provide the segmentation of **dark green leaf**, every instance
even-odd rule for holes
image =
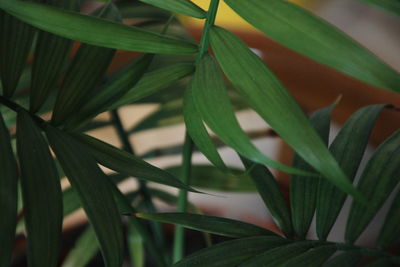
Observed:
[[[295,257],[318,245],[318,242],[312,241],[301,241],[297,242],[275,248],[258,255],[239,265],[241,267],[267,267],[271,266],[272,267],[279,266],[283,264],[290,259]]]
[[[362,259],[362,255],[360,251],[358,250],[352,250],[348,251],[345,251],[341,254],[335,257],[323,265],[325,267],[338,267],[336,266],[345,267],[352,267],[357,266],[357,263]]]
[[[400,156],[400,131],[397,131],[382,144],[377,149],[367,164],[363,172],[357,185],[357,188],[365,195],[369,202],[368,207],[359,203],[353,201],[350,211],[346,227],[345,238],[348,242],[354,242],[365,229],[376,213],[398,183],[400,179]]]
[[[399,16],[400,14],[400,1],[396,0],[361,0],[361,1],[371,5],[382,9],[397,15]]]
[[[85,43],[98,46],[125,50],[151,53],[170,54],[192,54],[197,52],[197,46],[184,41],[166,37],[134,27],[107,21],[103,19],[88,16],[74,12],[67,11],[44,5],[28,2],[1,0],[0,5],[5,11],[38,28],[64,37]]]
[[[60,249],[61,234],[63,214],[61,186],[59,180],[58,174],[51,154],[47,144],[40,130],[27,112],[23,111],[18,112],[17,127],[17,144],[18,154],[21,172],[21,183],[28,244],[28,265],[33,267],[36,266],[57,266],[59,249]]]
[[[14,93],[17,86],[31,48],[33,39],[35,32],[34,28],[29,25],[24,23],[11,15],[1,10],[0,11],[0,66],[0,74],[3,91],[3,95],[9,99]]]
[[[305,115],[292,97],[281,83],[257,56],[238,38],[229,32],[221,28],[213,27],[210,32],[210,40],[215,54],[224,72],[244,98],[269,124],[302,158],[316,170],[342,190],[354,196],[359,200],[365,200],[353,187],[349,182],[337,163],[313,128]]]
[[[117,207],[107,181],[107,176],[101,171],[92,155],[80,143],[67,133],[50,126],[47,126],[46,132],[52,147],[60,163],[72,186],[77,191],[84,209],[95,231],[107,267],[117,267],[121,266],[122,262],[123,244],[122,239],[122,229]]]
[[[191,83],[185,91],[183,109],[185,123],[187,131],[191,137],[196,146],[210,161],[213,164],[222,170],[226,169],[225,164],[219,154],[210,136],[209,135],[200,115],[195,105],[194,100]]]
[[[162,213],[150,214],[138,213],[133,216],[145,219],[168,223],[177,224],[187,228],[211,233],[224,236],[240,238],[245,237],[257,236],[264,235],[275,235],[274,233],[266,229],[259,227],[255,225],[235,220],[219,217],[185,213]]]
[[[291,237],[293,232],[290,212],[284,198],[283,197],[278,184],[275,178],[268,168],[262,165],[254,163],[242,157],[241,159],[245,166],[246,170],[250,171],[250,175],[257,189],[265,204],[279,228],[287,237]]]
[[[384,258],[380,258],[382,259],[377,259],[377,260],[371,263],[365,265],[365,267],[390,267],[395,266],[391,261],[390,259]]]
[[[296,235],[302,239],[304,239],[308,231],[315,213],[317,195],[318,191],[318,185],[321,179],[320,178],[312,177],[292,176],[290,182],[290,198],[291,208],[293,227]],[[310,118],[310,122],[328,148],[331,117],[334,105],[331,106],[315,111]],[[294,167],[312,172],[315,170],[297,154],[294,156],[293,165]]]
[[[206,14],[206,12],[202,9],[190,1],[186,0],[139,0],[141,1],[148,4],[173,12],[178,13],[197,18],[201,19],[205,18]]]
[[[203,249],[187,257],[173,265],[175,267],[202,267],[206,266],[211,267],[229,267],[236,266],[247,259],[251,258],[258,254],[273,248],[287,244],[290,241],[274,236],[260,236],[258,237],[243,238],[225,242],[215,245],[209,248]]]
[[[55,125],[61,125],[65,120],[70,118],[75,113],[90,99],[92,95],[96,94],[95,89],[102,79],[116,51],[117,50],[85,44],[82,44],[79,49],[66,74],[57,96],[52,116],[52,123]],[[103,18],[110,20],[117,20],[119,15],[117,8],[112,4],[95,11]],[[92,63],[96,61],[96,65]]]
[[[336,250],[336,246],[334,245],[327,245],[325,246],[321,246],[310,250],[302,254],[287,261],[283,264],[280,266],[285,267],[290,267],[294,266],[299,267],[319,267],[326,261],[334,254]]]
[[[267,165],[286,172],[304,174],[308,173],[290,167],[275,161],[263,154],[255,147],[240,126],[235,116],[234,111],[229,99],[222,75],[216,64],[210,55],[205,55],[198,65],[192,83],[192,95],[193,101],[202,118],[215,134],[225,143],[243,156],[250,159],[255,162]]]
[[[320,63],[324,64],[353,77],[376,86],[399,92],[400,90],[400,75],[369,52],[364,48],[334,27],[320,19],[311,13],[300,7],[287,1],[275,0],[270,1],[258,0],[240,1],[230,0],[226,0],[227,4],[242,17],[264,33],[270,38]]]
[[[400,226],[400,192],[398,192],[395,198],[392,203],[388,213],[385,218],[385,221],[380,231],[379,237],[378,239],[377,246],[382,249],[388,248],[395,243],[400,240],[400,229],[399,224]]]
[[[385,105],[374,105],[360,109],[348,119],[330,146],[330,150],[349,179],[353,181],[357,171],[366,147],[373,127],[378,116]],[[342,207],[347,195],[339,190],[329,182],[320,180],[319,191],[317,202],[316,223],[317,234],[320,239],[326,239]]]
[[[187,76],[193,72],[194,66],[190,64],[176,64],[171,66],[170,66],[145,74],[141,80],[130,90],[124,95],[124,97],[109,107],[108,106],[107,110],[111,110],[123,105],[130,104],[138,100],[148,96],[175,83],[181,79]]]
[[[12,253],[14,242],[17,217],[17,202],[18,198],[17,189],[17,166],[11,144],[11,142],[8,130],[5,125],[1,113],[0,114],[0,171],[0,213],[2,214],[2,218],[0,221],[0,239],[2,244],[0,251],[0,267],[6,267],[10,266]]]
[[[32,64],[32,77],[30,93],[30,110],[33,112],[37,112],[48,98],[52,90],[54,90],[65,66],[72,45],[72,41],[43,31],[39,31],[36,43],[36,47],[34,57]],[[47,2],[49,4],[71,10],[77,10],[78,8],[77,1],[73,0],[52,0]]]
[[[135,177],[178,188],[185,189],[189,191],[196,192],[195,190],[180,181],[172,175],[152,165],[129,153],[112,146],[99,140],[89,136],[81,134],[82,135],[74,135],[85,144],[86,144],[94,158],[102,165],[123,174],[130,175]]]
[[[136,1],[132,2],[133,1],[117,1],[115,3],[120,11],[123,18],[126,19],[134,18],[135,19],[141,18],[146,19],[151,19],[159,21],[166,21],[171,17],[171,13],[165,10]]]

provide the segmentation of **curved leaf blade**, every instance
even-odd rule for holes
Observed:
[[[397,241],[400,240],[400,231],[399,227],[400,223],[400,192],[398,192],[395,198],[392,203],[388,213],[385,218],[385,220],[380,231],[377,243],[377,247],[383,249],[389,248],[392,245]]]
[[[210,38],[211,44],[217,59],[224,72],[235,87],[255,111],[260,114],[279,135],[309,164],[316,170],[342,190],[352,195],[362,202],[364,199],[353,187],[344,174],[305,116],[303,112],[280,82],[258,57],[238,38],[229,32],[221,28],[215,27],[210,30]]]
[[[339,266],[344,267],[350,267],[357,266],[357,263],[363,258],[362,253],[358,250],[353,250],[349,251],[345,251],[341,254],[328,261],[328,262],[324,264],[324,267],[335,267]]]
[[[240,221],[219,217],[202,215],[185,213],[160,213],[152,214],[138,213],[133,216],[145,219],[180,225],[187,228],[211,233],[224,236],[239,238],[266,235],[276,235],[276,234],[264,228],[251,224]]]
[[[300,267],[318,267],[320,266],[332,256],[336,251],[336,246],[334,245],[327,245],[325,246],[321,246],[314,249],[312,249],[302,254],[287,261],[283,264],[280,266],[285,267],[297,266]]]
[[[196,18],[203,19],[206,17],[206,12],[202,9],[193,3],[193,2],[185,0],[140,0],[140,1],[160,8],[173,12],[178,13]]]
[[[396,186],[400,180],[400,157],[398,156],[400,153],[400,130],[393,134],[382,144],[378,148],[375,152],[365,168],[358,184],[357,187],[366,197],[369,201],[370,205],[367,207],[358,203],[353,201],[347,222],[345,235],[345,239],[349,242],[353,243],[365,229],[380,207]]]
[[[21,171],[21,184],[25,218],[25,226],[27,231],[28,249],[28,262],[29,266],[46,266],[53,267],[57,266],[60,247],[63,212],[61,187],[57,171],[47,143],[44,138],[40,130],[27,112],[23,111],[19,111],[17,121],[17,148]]]
[[[51,126],[46,127],[46,134],[55,153],[68,179],[79,195],[82,205],[95,231],[106,266],[111,267],[119,267],[122,263],[123,242],[122,229],[119,213],[112,193],[107,182],[107,176],[101,171],[92,155],[77,141],[73,137],[66,133]]]
[[[162,36],[162,35],[150,32],[134,27],[112,22],[102,19],[93,17],[40,4],[20,1],[13,1],[1,0],[0,7],[14,16],[42,30],[70,39],[97,46],[110,48],[149,53],[170,54],[193,54],[197,52],[197,46],[193,44],[180,40]]]
[[[2,248],[0,251],[0,267],[8,267],[11,263],[11,257],[14,243],[17,217],[17,204],[18,200],[17,185],[17,166],[11,144],[10,136],[5,124],[1,112],[0,115],[0,171],[0,211],[2,215],[2,219],[0,221],[0,239],[2,243]]]
[[[320,19],[308,11],[287,1],[275,0],[271,1],[255,0],[245,1],[226,0],[225,2],[237,13],[251,24],[260,30],[270,38],[297,52],[306,56],[320,63],[333,68],[341,72],[378,87],[400,92],[400,75],[398,73],[336,28]]]
[[[380,1],[374,0],[361,0],[361,1],[373,6],[380,8],[384,10],[392,13],[396,15],[400,16],[400,2],[396,0],[378,0]]]
[[[385,105],[371,105],[363,108],[354,113],[346,122],[330,146],[330,150],[351,182],[353,181],[357,171],[374,125],[378,116]],[[326,239],[343,205],[347,195],[342,192],[329,182],[321,180],[319,186],[319,192],[317,200],[316,219],[316,228],[318,236],[322,241]]]

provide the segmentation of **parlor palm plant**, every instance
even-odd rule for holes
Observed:
[[[329,150],[326,143],[331,107],[318,112],[310,122],[282,84],[262,61],[234,34],[214,24],[220,1],[212,0],[207,12],[187,0],[142,0],[148,4],[170,11],[205,20],[202,38],[198,46],[187,39],[145,29],[150,25],[130,26],[121,23],[122,16],[166,21],[169,13],[134,1],[110,1],[90,15],[79,14],[79,1],[71,0],[36,2],[0,0],[1,24],[0,70],[2,89],[0,98],[2,119],[0,125],[0,209],[4,218],[0,222],[0,238],[3,243],[0,253],[0,266],[9,266],[17,222],[19,177],[25,221],[18,222],[18,228],[26,228],[28,247],[27,257],[29,266],[54,266],[58,264],[59,247],[63,217],[82,206],[88,217],[90,226],[77,243],[78,248],[97,240],[106,266],[122,266],[124,247],[121,215],[137,214],[137,207],[131,206],[131,200],[140,195],[147,213],[139,217],[178,223],[201,230],[233,237],[247,237],[216,246],[182,260],[183,254],[183,229],[177,227],[172,260],[164,246],[162,228],[155,222],[149,230],[137,216],[129,216],[129,238],[134,239],[132,248],[135,266],[142,266],[144,245],[157,266],[167,266],[174,262],[179,266],[209,265],[234,266],[241,262],[256,266],[273,262],[291,264],[284,255],[293,255],[293,261],[317,265],[326,260],[338,249],[356,251],[338,258],[358,258],[372,254],[380,261],[398,264],[398,256],[382,251],[398,238],[398,196],[393,203],[378,243],[380,250],[363,249],[352,245],[399,179],[399,132],[394,133],[375,153],[356,188],[352,182],[367,141],[374,120],[384,106],[369,106],[355,114],[348,122]],[[254,0],[244,1],[224,0],[233,10],[272,39],[312,59],[369,84],[399,93],[400,75],[339,31],[296,5],[280,0]],[[232,172],[220,156],[206,129],[205,124],[227,145],[231,147],[241,156],[261,195],[287,239],[279,237],[267,230],[240,222],[191,214],[157,215],[151,198],[171,198],[164,192],[150,189],[144,180],[179,188],[178,211],[183,212],[188,204],[187,192],[198,192],[190,186],[192,173],[191,158],[194,144],[216,167],[228,173]],[[123,105],[145,101],[162,103],[162,109],[172,102],[178,99],[183,111],[173,111],[184,117],[187,132],[182,150],[181,180],[165,170],[154,167],[135,155],[127,139],[127,133],[121,126],[117,109]],[[287,166],[268,157],[259,151],[240,127],[234,115],[234,108],[243,107],[243,102],[255,110],[298,154],[293,166]],[[85,134],[85,130],[102,125],[92,119],[98,114],[109,111],[124,147],[120,149]],[[347,194],[354,198],[346,236],[347,244],[334,244],[325,240]],[[293,174],[291,190],[291,213],[285,204],[273,178],[266,166]],[[105,73],[117,49],[146,53],[104,80]],[[141,179],[140,191],[123,194],[115,184],[129,176]],[[315,210],[317,214],[317,230],[320,241],[303,241]],[[150,65],[160,55],[170,55],[171,64],[152,70]],[[27,58],[34,44],[30,79],[23,76]],[[166,114],[161,110],[140,127],[149,127]],[[396,0],[388,0],[381,6],[397,13],[399,9]],[[73,39],[82,43],[73,58],[68,60]],[[65,175],[73,187],[62,192],[59,181]],[[222,71],[236,91],[234,100],[223,79]],[[115,171],[115,175],[105,175],[99,164]],[[178,81],[182,82],[171,91],[160,91]],[[231,252],[237,257],[219,257],[221,252]],[[361,226],[355,224],[354,218],[363,214]],[[10,136],[10,130],[16,121],[16,135]],[[98,248],[91,246],[88,256],[93,255]],[[41,116],[51,111],[51,119]],[[249,258],[259,254],[253,261],[243,262]],[[64,266],[80,264],[72,260]],[[354,134],[354,129],[363,129],[359,135]],[[72,254],[86,254],[76,249]],[[16,156],[12,140],[16,140]],[[209,55],[210,45],[215,55]],[[391,235],[386,231],[394,231],[397,235]],[[51,154],[49,145],[56,157]]]

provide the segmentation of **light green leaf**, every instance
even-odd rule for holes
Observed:
[[[206,12],[192,2],[188,0],[139,0],[142,2],[161,8],[172,12],[179,13],[184,15],[193,17],[201,19],[204,19],[206,15]]]
[[[24,68],[28,55],[30,51],[35,33],[35,29],[29,25],[23,22],[2,10],[0,10],[0,68],[1,86],[3,89],[3,95],[8,98],[12,97],[16,89]],[[10,3],[15,1],[6,1]],[[0,1],[0,8],[2,5]]]
[[[130,221],[129,220],[128,227],[128,231],[127,242],[129,249],[129,254],[132,266],[135,267],[144,267],[145,261],[145,253],[143,243],[144,241],[140,234],[135,227],[135,225]]]
[[[95,232],[98,239],[105,263],[107,267],[118,267],[122,265],[123,242],[121,222],[119,216],[117,206],[114,200],[112,192],[107,181],[107,176],[101,171],[92,155],[86,149],[82,144],[66,133],[51,126],[47,126],[46,133],[53,149],[62,167],[72,186],[77,191],[84,209]]]
[[[283,264],[280,266],[285,267],[290,267],[294,266],[299,267],[319,267],[333,255],[336,251],[336,246],[334,245],[327,245],[325,246],[321,246],[310,250],[302,254],[287,261]]]
[[[259,193],[265,204],[279,228],[287,237],[291,237],[293,233],[291,218],[291,213],[290,215],[289,209],[281,192],[278,184],[275,178],[268,168],[262,165],[254,163],[242,157],[241,159],[256,186]]]
[[[58,255],[60,248],[63,212],[61,187],[57,171],[47,143],[38,127],[29,114],[22,110],[18,113],[17,124],[17,147],[21,173],[21,184],[24,207],[25,226],[27,231],[28,251],[28,265],[33,267],[46,266],[53,267],[57,266],[58,260]]]
[[[357,185],[357,187],[367,198],[370,204],[368,207],[353,201],[347,222],[345,236],[346,241],[353,243],[365,229],[376,213],[398,183],[400,179],[400,156],[400,130],[390,136],[384,143],[379,146],[367,164],[363,172]]]
[[[276,235],[276,234],[268,230],[252,224],[226,218],[202,215],[185,213],[156,213],[152,214],[138,213],[134,215],[140,218],[162,222],[166,223],[177,224],[187,228],[211,233],[219,235],[238,238],[255,236],[268,235]]]
[[[351,182],[353,181],[364,153],[370,135],[377,118],[385,105],[374,105],[362,108],[353,114],[346,122],[330,146],[330,150]],[[347,195],[339,190],[333,185],[327,181],[321,180],[319,186],[319,192],[317,200],[316,221],[316,228],[318,236],[322,241],[326,239],[343,205]]]
[[[30,110],[33,112],[37,112],[42,106],[48,98],[52,90],[54,90],[65,66],[72,45],[72,41],[43,31],[39,31],[36,43],[34,58],[32,64],[32,76],[30,94]],[[74,0],[52,0],[47,2],[48,4],[62,8],[73,10],[78,10],[78,2]]]
[[[380,8],[384,10],[392,13],[396,15],[400,16],[400,1],[396,0],[361,0],[361,1],[376,7]]]
[[[362,259],[362,255],[360,251],[358,250],[351,250],[349,251],[345,251],[341,254],[328,261],[328,262],[324,264],[324,267],[338,267],[336,266],[345,267],[352,267],[357,266],[358,262]]]
[[[193,101],[201,117],[216,135],[225,143],[243,156],[250,159],[255,162],[267,165],[280,170],[291,173],[308,174],[308,173],[285,165],[275,161],[260,152],[252,143],[240,126],[235,116],[234,111],[229,99],[222,75],[216,64],[210,55],[205,55],[198,65],[193,79],[191,88]]]
[[[365,200],[353,187],[307,119],[305,115],[293,98],[274,75],[258,57],[238,38],[229,32],[221,28],[213,27],[210,32],[210,40],[216,57],[224,72],[235,87],[255,111],[259,113],[280,136],[309,164],[316,170],[342,190],[354,196],[359,200]]]
[[[17,186],[17,166],[11,144],[11,139],[7,128],[6,128],[1,112],[0,114],[0,171],[0,213],[2,214],[2,218],[0,221],[0,239],[2,243],[0,253],[0,267],[8,267],[11,263],[11,258],[14,242],[17,217],[17,203],[18,199]]]
[[[290,198],[293,227],[296,234],[299,238],[304,239],[308,231],[315,213],[316,203],[319,183],[321,179],[316,177],[310,177],[292,176],[290,182]],[[310,122],[328,148],[331,117],[334,105],[328,107],[315,111],[310,118]],[[303,160],[299,155],[295,154],[293,162],[294,167],[312,172],[314,169]]]
[[[399,228],[400,222],[400,192],[398,192],[395,198],[391,204],[389,211],[386,216],[384,223],[380,231],[379,236],[377,243],[377,247],[383,249],[389,248],[390,246],[395,244],[396,241],[400,240],[400,226]]]
[[[247,259],[254,257],[254,256],[270,249],[284,245],[290,242],[285,239],[273,236],[259,236],[257,237],[243,238],[225,242],[215,245],[209,248],[203,249],[185,258],[173,265],[175,267],[202,267],[206,266],[211,267],[229,267],[236,266]]]
[[[333,68],[341,72],[378,87],[400,92],[400,75],[398,73],[336,28],[320,19],[308,11],[287,1],[277,0],[266,1],[262,0],[236,1],[234,0],[224,0],[237,13],[251,24],[260,30],[270,38],[285,46],[318,62]]]
[[[100,18],[96,18],[70,11],[67,11],[45,5],[29,2],[1,0],[0,7],[14,16],[42,30],[71,39],[85,43],[98,46],[125,50],[151,53],[170,54],[192,54],[197,52],[197,46],[193,44],[180,40],[162,36],[162,35],[146,31],[139,28],[108,21]]]

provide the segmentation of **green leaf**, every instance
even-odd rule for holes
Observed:
[[[229,0],[224,1],[236,12],[251,24],[260,30],[270,38],[287,47],[320,63],[363,81],[379,87],[399,92],[400,90],[400,75],[398,73],[336,28],[320,19],[308,11],[287,1],[275,0],[270,1],[258,0],[241,1]]]
[[[144,267],[145,261],[145,253],[143,243],[143,239],[140,234],[137,230],[134,225],[131,221],[129,221],[128,226],[128,230],[127,243],[129,248],[129,252],[131,263],[133,267]]]
[[[211,165],[192,165],[191,170],[190,182],[191,186],[202,188],[210,190],[228,192],[252,192],[256,191],[256,187],[254,185],[250,176],[246,174],[241,170],[234,168],[229,167],[225,173],[219,169]],[[180,175],[180,166],[175,166],[173,167],[169,167],[165,170],[176,176]]]
[[[293,227],[296,235],[302,239],[304,239],[310,227],[315,212],[318,189],[318,186],[321,179],[314,177],[310,177],[292,176],[290,182],[290,198]],[[310,122],[328,148],[331,117],[334,105],[328,107],[315,111],[310,118]],[[299,155],[295,154],[293,162],[293,166],[297,168],[312,172],[314,169],[303,160]]]
[[[226,170],[226,166],[218,152],[210,136],[209,135],[200,115],[195,105],[194,100],[191,84],[187,88],[184,95],[184,101],[183,108],[184,118],[186,129],[196,146],[207,158],[213,164],[222,170]]]
[[[276,234],[268,230],[255,225],[235,220],[219,217],[185,213],[156,213],[152,214],[138,213],[133,216],[145,219],[168,223],[181,225],[187,228],[211,233],[219,235],[238,238],[255,236],[266,235],[276,235]]]
[[[74,136],[83,142],[81,143],[86,145],[95,159],[102,165],[115,171],[142,179],[178,188],[185,189],[192,192],[197,192],[197,191],[186,185],[169,173],[158,168],[125,151],[119,149],[90,136],[82,134],[77,134]]]
[[[308,173],[297,169],[292,168],[281,163],[275,161],[263,154],[255,147],[240,126],[235,116],[234,111],[229,99],[222,75],[216,64],[210,55],[205,55],[198,65],[192,83],[192,95],[193,101],[202,118],[215,134],[225,143],[243,156],[252,160],[258,163],[267,165],[286,172],[304,174]]]
[[[139,0],[142,2],[161,8],[175,13],[179,13],[184,15],[193,17],[201,19],[204,19],[206,15],[206,12],[202,9],[190,1],[186,0]]]
[[[257,237],[243,238],[230,241],[224,242],[202,250],[190,255],[173,265],[175,267],[184,267],[188,266],[193,267],[202,267],[206,266],[211,267],[227,267],[236,266],[240,263],[264,251],[290,243],[287,240],[273,236],[259,236]]]
[[[330,150],[333,155],[351,182],[353,181],[364,153],[370,135],[377,118],[385,105],[371,105],[363,108],[354,113],[346,122],[330,146]],[[343,205],[347,195],[339,190],[329,182],[321,180],[319,186],[319,193],[317,199],[316,222],[316,228],[318,236],[322,241],[326,239]]]
[[[59,79],[65,67],[72,44],[72,41],[43,31],[39,31],[38,34],[32,67],[32,76],[30,94],[30,110],[33,112],[37,112],[42,106],[48,98],[52,90],[56,88]],[[60,1],[54,0],[50,0],[48,4],[62,8],[73,10],[78,10],[77,0],[64,0]]]
[[[235,87],[255,111],[259,113],[280,136],[309,164],[316,170],[342,190],[354,196],[359,200],[364,200],[362,196],[355,190],[313,128],[303,112],[292,97],[280,82],[258,57],[237,37],[224,29],[213,27],[210,32],[210,40],[216,57],[224,72]]]
[[[391,261],[390,259],[386,258],[380,258],[382,259],[377,259],[377,260],[371,263],[365,265],[365,267],[390,267],[395,266]]]
[[[384,223],[380,231],[377,243],[377,247],[382,249],[386,249],[395,244],[396,241],[400,240],[400,226],[399,228],[400,222],[400,192],[398,192],[395,198],[391,204],[389,211],[386,216]]]
[[[90,261],[99,251],[99,245],[96,236],[95,232],[92,226],[89,225],[85,230],[80,236],[71,250],[66,257],[63,262],[62,267],[85,267]]]
[[[108,110],[112,110],[124,105],[132,103],[150,95],[175,83],[181,79],[191,74],[194,70],[194,66],[190,64],[176,64],[152,72],[146,73],[140,81],[124,95],[124,97],[106,109]]]
[[[84,209],[97,236],[106,266],[111,267],[119,267],[122,263],[123,244],[122,235],[122,229],[117,207],[107,181],[107,176],[101,171],[92,155],[86,150],[84,146],[67,133],[48,125],[46,132],[51,145],[61,165],[73,188],[77,191]]]
[[[358,250],[352,250],[348,251],[345,251],[341,254],[328,261],[328,262],[324,264],[324,267],[335,267],[339,266],[344,267],[350,267],[357,266],[358,262],[362,259],[362,253]]]
[[[169,54],[193,54],[197,52],[197,46],[193,44],[180,40],[162,36],[162,35],[146,31],[139,28],[108,21],[100,18],[96,18],[70,11],[63,10],[45,5],[20,1],[15,1],[1,0],[0,5],[5,11],[30,24],[42,30],[50,32],[57,35],[89,44],[104,47],[133,51],[152,53]]]
[[[16,89],[27,59],[29,53],[31,48],[35,32],[34,28],[9,14],[8,14],[2,10],[0,10],[0,65],[0,71],[1,83],[3,90],[3,95],[8,98],[12,97]],[[0,1],[0,7],[3,5]]]
[[[52,116],[52,125],[61,125],[65,120],[70,118],[75,113],[88,101],[95,92],[96,87],[102,79],[116,51],[117,50],[85,44],[82,44],[78,50],[77,53],[68,70],[58,93]],[[112,3],[95,11],[96,15],[98,13],[103,18],[110,20],[117,20],[119,15],[117,8]],[[96,65],[92,63],[96,61]]]
[[[11,258],[14,242],[17,217],[17,203],[18,199],[17,186],[17,166],[11,144],[10,136],[5,124],[2,116],[0,112],[0,171],[0,213],[2,214],[2,218],[0,221],[0,239],[2,243],[0,253],[0,267],[8,267],[11,263]]]
[[[399,172],[400,174],[400,130],[390,136],[384,143],[379,146],[367,164],[363,172],[357,185],[357,187],[367,198],[370,204],[368,207],[359,203],[353,201],[347,222],[345,236],[346,241],[353,243],[365,229],[376,213],[398,183],[400,179]]]
[[[317,267],[322,266],[322,264],[328,260],[336,251],[336,246],[334,245],[327,245],[325,246],[321,246],[310,250],[285,262],[285,263],[280,266],[285,267],[289,267],[293,266],[300,267]]]
[[[259,193],[265,204],[279,228],[287,237],[291,237],[293,232],[290,211],[281,192],[278,184],[275,178],[268,168],[262,165],[254,163],[242,157],[240,157],[250,175],[253,181],[256,186]]]
[[[17,147],[21,173],[21,183],[24,208],[25,226],[27,231],[28,249],[28,266],[57,266],[58,260],[58,255],[60,248],[63,212],[61,187],[57,171],[47,143],[38,127],[29,114],[22,110],[18,113],[17,124]]]
[[[267,267],[271,266],[272,267],[283,265],[287,261],[303,253],[319,244],[315,241],[300,241],[275,248],[258,255],[239,265],[241,267],[258,267],[260,266]]]
[[[396,15],[400,16],[400,1],[396,0],[361,0],[361,1],[376,7],[380,8],[384,10],[392,13]]]

